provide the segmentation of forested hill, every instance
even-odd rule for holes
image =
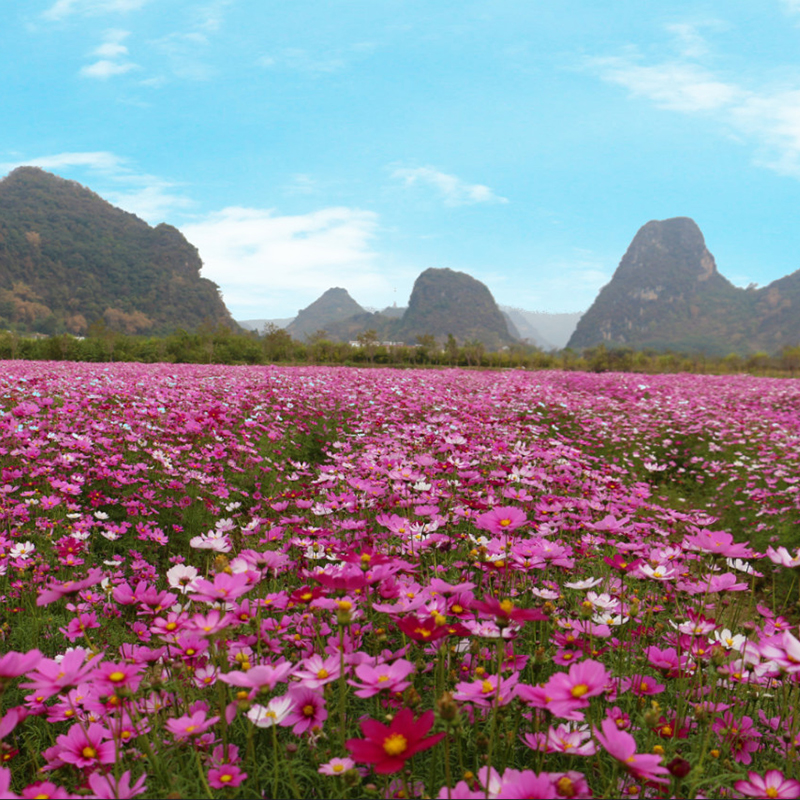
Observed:
[[[199,276],[202,264],[198,252],[177,229],[163,223],[153,228],[137,217],[114,206],[75,181],[68,181],[37,168],[20,167],[0,181],[0,327],[53,334],[64,332],[84,334],[93,323],[102,322],[107,328],[125,333],[164,334],[182,328],[192,331],[204,323],[236,327],[214,283]]]

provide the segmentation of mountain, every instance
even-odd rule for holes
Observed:
[[[796,283],[775,289],[771,295],[735,287],[718,272],[714,258],[706,247],[702,233],[694,221],[685,216],[661,221],[650,221],[638,231],[613,276],[578,323],[569,343],[571,348],[584,348],[603,343],[632,346],[638,348],[670,349],[722,355],[732,351],[750,352],[763,346],[769,337],[768,324],[761,335],[758,306],[766,306],[772,314],[773,350],[779,339],[774,334],[778,316],[789,307]],[[798,330],[797,320],[791,327]]]
[[[489,349],[496,349],[514,343],[514,338],[510,335],[506,321],[489,290],[485,285],[465,273],[447,269],[431,269],[424,270],[415,282],[407,309],[400,322],[397,333],[398,339],[411,343],[420,336],[431,334],[441,341],[452,334],[461,345],[468,340],[478,340]]]
[[[299,311],[298,315],[286,328],[287,332],[295,339],[302,340],[320,330],[327,331],[333,323],[340,322],[356,315],[367,313],[349,294],[345,289],[336,287],[328,290],[320,297],[306,308]]]
[[[139,218],[115,207],[75,181],[68,181],[37,168],[21,166],[0,181],[0,327],[12,327],[24,331],[85,333],[93,323],[103,322],[108,328],[126,333],[165,334],[180,328],[192,330],[204,323],[236,327],[213,282],[199,276],[202,265],[198,252],[175,228],[163,223],[153,228]]]
[[[242,328],[249,331],[254,331],[261,333],[267,325],[272,325],[278,328],[285,328],[296,318],[292,317],[286,318],[266,319],[237,320],[237,324]]]
[[[532,344],[546,350],[561,349],[565,347],[583,313],[558,313],[534,312],[507,306],[500,306],[501,309],[514,324],[519,332],[519,338],[528,340]]]

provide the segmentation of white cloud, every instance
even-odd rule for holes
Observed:
[[[138,10],[151,0],[57,0],[52,6],[41,14],[44,19],[52,21],[59,21],[74,14],[87,15],[96,15],[108,13],[124,13]]]
[[[209,45],[209,38],[199,30],[186,33],[176,32],[154,41],[153,45],[161,52],[168,57],[172,71],[179,78],[201,81],[208,80],[213,74],[213,69],[201,60],[200,53]]]
[[[107,151],[69,152],[39,157],[12,163],[0,163],[0,172],[6,172],[20,166],[34,166],[63,173],[65,177],[73,178],[77,170],[78,179],[84,177],[81,173],[88,171],[96,191],[107,200],[152,224],[163,222],[173,211],[190,208],[193,204],[189,198],[174,191],[176,184],[154,175],[138,172],[129,164],[128,160]]]
[[[752,79],[747,86],[702,64],[700,58],[685,57],[647,64],[635,48],[629,48],[623,55],[588,59],[584,64],[604,81],[625,87],[633,97],[646,99],[660,108],[692,115],[701,115],[718,124],[722,133],[749,144],[754,148],[754,163],[780,173],[800,177],[800,81],[776,83],[764,81],[759,85]],[[800,10],[800,0],[792,4]]]
[[[121,43],[130,35],[128,31],[117,29],[110,29],[105,32],[103,43],[92,51],[92,55],[101,57],[96,62],[83,66],[79,73],[83,77],[105,80],[117,75],[123,74],[139,67],[132,62],[119,60],[128,54],[128,48]]]
[[[33,166],[48,170],[53,169],[68,169],[74,167],[82,167],[101,172],[114,172],[124,169],[125,160],[107,151],[95,151],[93,152],[69,152],[29,159],[23,161],[0,163],[0,170],[7,171],[23,166]]]
[[[597,70],[603,80],[623,86],[635,96],[648,98],[660,107],[684,112],[707,111],[723,108],[737,101],[742,96],[742,90],[735,86],[716,79],[709,71],[697,65],[678,61],[671,61],[649,66],[641,64],[635,56],[623,56],[589,59],[589,66]]]
[[[200,221],[181,226],[182,232],[199,250],[204,263],[203,275],[219,284],[231,311],[240,318],[267,316],[291,316],[331,286],[344,286],[355,296],[371,299],[377,294],[390,297],[392,283],[373,246],[378,230],[378,217],[374,212],[346,207],[330,207],[300,215],[278,215],[272,210],[232,207],[214,213]]]
[[[79,74],[84,77],[101,79],[105,79],[128,72],[137,66],[132,63],[120,63],[104,59],[102,59],[89,65],[82,67]]]
[[[392,177],[402,180],[406,187],[410,187],[418,183],[429,185],[436,189],[442,196],[446,205],[453,206],[468,205],[480,203],[508,203],[507,199],[497,195],[489,187],[479,184],[469,184],[455,176],[441,172],[430,166],[414,168],[397,168],[393,170]]]

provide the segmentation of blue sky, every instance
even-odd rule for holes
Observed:
[[[721,272],[738,285],[766,284],[800,267],[800,0],[693,2],[486,0],[200,0],[5,0],[0,11],[0,66],[3,86],[0,134],[0,176],[20,164],[33,164],[77,181],[150,223],[173,223],[200,249],[205,276],[217,282],[237,319],[289,317],[332,286],[344,286],[362,306],[405,305],[417,274],[430,266],[464,270],[487,284],[500,304],[552,312],[585,310],[610,277],[638,228],[649,220],[688,215],[698,223]]]

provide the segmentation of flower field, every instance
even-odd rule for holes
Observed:
[[[800,381],[742,377],[524,372],[415,371],[222,366],[5,362],[0,380],[0,693],[1,797],[382,797],[501,798],[666,797],[800,797],[800,642],[797,635],[800,553]]]

